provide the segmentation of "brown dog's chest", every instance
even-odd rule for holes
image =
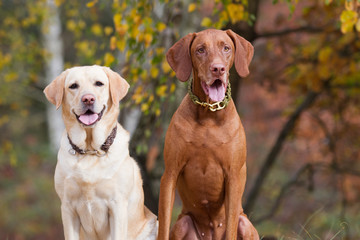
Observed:
[[[177,184],[178,190],[183,202],[184,207],[191,211],[199,211],[199,209],[203,209],[207,211],[221,208],[224,202],[225,190],[224,184],[226,176],[234,161],[240,161],[239,156],[240,146],[241,142],[245,140],[241,125],[240,120],[236,121],[227,122],[223,125],[217,125],[210,121],[204,124],[204,121],[200,123],[194,122],[188,125],[176,124],[170,127],[168,131],[173,131],[177,137],[178,148],[181,146],[181,150],[185,164],[179,176]]]

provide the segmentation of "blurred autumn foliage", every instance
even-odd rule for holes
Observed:
[[[52,26],[48,20],[54,14],[47,8],[51,1],[60,16],[62,55],[66,67],[97,64],[110,66],[128,80],[131,85],[129,93],[121,104],[120,122],[126,126],[132,122],[130,152],[142,168],[147,205],[156,213],[160,178],[163,170],[162,150],[164,134],[171,117],[186,91],[186,87],[176,79],[165,59],[166,50],[185,34],[206,28],[231,29],[251,41],[255,47],[255,55],[251,65],[251,75],[246,79],[239,79],[234,72],[231,76],[233,95],[247,134],[248,156],[248,179],[244,201],[245,211],[255,224],[261,235],[281,239],[359,239],[360,235],[360,54],[360,3],[356,0],[233,0],[172,1],[166,0],[65,1],[61,0],[0,0],[0,219],[0,239],[63,239],[60,212],[60,203],[52,186],[56,155],[50,148],[46,100],[41,92],[46,84],[46,62],[52,57],[44,42],[44,36]]]

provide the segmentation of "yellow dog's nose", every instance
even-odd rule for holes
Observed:
[[[95,101],[95,96],[91,94],[84,94],[86,95],[82,96],[81,101],[86,105],[93,105]]]

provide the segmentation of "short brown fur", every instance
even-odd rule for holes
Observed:
[[[164,151],[165,171],[161,180],[159,210],[159,240],[172,239],[182,239],[233,240],[238,239],[255,240],[259,239],[258,233],[243,212],[241,201],[245,186],[246,178],[246,142],[244,130],[232,99],[226,108],[216,112],[212,112],[207,108],[194,104],[187,94],[173,116],[166,135]],[[186,81],[193,71],[193,93],[202,101],[212,103],[200,84],[212,85],[215,78],[209,69],[214,63],[224,65],[225,73],[221,76],[217,76],[227,87],[229,70],[235,60],[235,67],[239,75],[244,77],[249,74],[248,66],[253,55],[253,48],[251,44],[241,37],[231,31],[207,30],[187,35],[173,46],[167,53],[167,59],[180,81]],[[183,203],[183,207],[177,221],[170,232],[170,221],[175,195],[175,188],[177,188]]]

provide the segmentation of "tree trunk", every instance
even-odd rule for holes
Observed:
[[[43,35],[45,48],[49,56],[46,62],[45,77],[45,82],[48,84],[60,74],[63,70],[64,66],[63,45],[61,35],[61,22],[58,9],[53,0],[47,0],[48,15],[44,22]],[[49,136],[51,148],[53,152],[56,152],[59,147],[61,136],[64,129],[64,125],[62,119],[60,110],[57,111],[53,105],[49,104],[47,106],[47,117]]]

